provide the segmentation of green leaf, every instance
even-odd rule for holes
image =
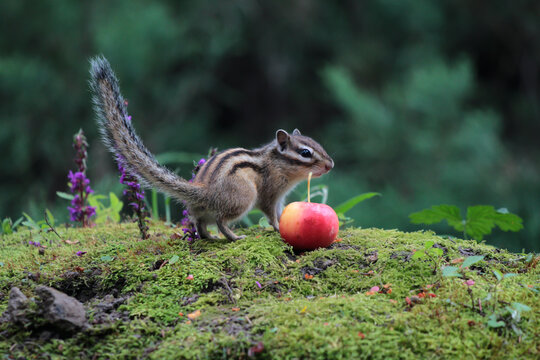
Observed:
[[[169,261],[169,265],[170,263],[171,265],[175,263],[179,260],[179,256],[177,255],[173,255]]]
[[[268,219],[264,216],[262,216],[259,220],[258,225],[263,228],[267,228],[271,227],[271,226],[268,221]]]
[[[497,226],[504,231],[518,231],[523,229],[522,220],[519,216],[510,213],[505,209],[495,210],[493,206],[478,205],[469,207],[467,211],[467,227],[466,232],[472,237],[480,241],[486,235],[490,234],[493,228]]]
[[[70,200],[70,201],[74,199],[74,195],[64,192],[57,191],[56,193],[57,195],[58,196],[63,199]]]
[[[425,242],[424,247],[425,249],[429,249],[430,248],[434,245],[434,241],[430,240],[429,240]]]
[[[11,219],[9,218],[5,218],[2,222],[2,234],[12,234]]]
[[[440,257],[441,256],[445,253],[444,252],[442,249],[438,248],[430,248],[429,250],[428,248],[428,252],[433,255],[436,256]]]
[[[153,188],[151,192],[152,206],[152,218],[155,219],[159,219],[158,204],[158,194],[156,190],[154,189]]]
[[[446,266],[442,268],[442,275],[445,277],[461,277],[461,275],[458,268],[453,266]]]
[[[41,229],[40,225],[33,220],[27,213],[23,212],[23,216],[28,220],[21,223],[23,225],[36,230],[40,230]]]
[[[516,302],[512,302],[512,307],[516,310],[520,312],[532,311],[530,310],[532,309],[528,306],[527,305]]]
[[[410,214],[409,217],[412,223],[417,224],[431,224],[440,222],[446,220],[449,225],[453,227],[458,231],[463,231],[464,227],[463,221],[458,207],[451,205],[438,205],[430,207],[432,208],[421,210],[421,211]]]
[[[484,259],[484,256],[470,256],[465,259],[461,266],[464,268],[470,267],[472,265]]]
[[[55,219],[53,215],[48,208],[47,210],[46,208],[45,212],[47,219],[50,225],[53,226],[55,225]]]
[[[21,217],[15,221],[11,227],[13,231],[14,230],[15,230],[18,225],[22,222],[24,218],[22,217]]]
[[[498,282],[499,280],[499,282],[503,279],[503,275],[497,270],[493,270],[492,272],[493,272],[497,279]]]
[[[101,256],[101,260],[105,262],[109,262],[113,260],[113,259],[114,258],[109,255],[103,255],[105,256]]]
[[[361,194],[350,199],[339,205],[334,209],[336,213],[341,214],[339,213],[344,214],[346,213],[359,203],[375,196],[381,196],[381,194],[376,192],[371,192],[367,193]]]
[[[411,259],[417,259],[425,257],[426,255],[424,250],[420,250],[416,251],[412,256]]]
[[[495,318],[495,320],[490,318],[490,320],[488,320],[487,325],[490,327],[495,328],[504,327],[506,325],[505,322],[501,321],[497,321]]]
[[[517,276],[517,274],[513,273],[508,273],[503,275],[503,279]]]

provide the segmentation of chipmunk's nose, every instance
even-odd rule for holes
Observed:
[[[331,162],[326,162],[325,167],[325,168],[327,172],[331,170],[334,166],[334,161],[332,160],[329,161]]]

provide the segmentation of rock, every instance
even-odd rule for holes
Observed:
[[[9,293],[9,297],[8,306],[6,312],[8,320],[14,323],[19,323],[21,324],[27,321],[26,317],[27,313],[29,299],[23,294],[19,288],[13,286]]]
[[[82,330],[88,327],[85,310],[82,303],[81,303],[76,299],[65,294],[53,288],[42,286],[38,286],[35,291],[40,298],[41,301],[39,305],[41,315],[47,323],[64,332],[70,332]]]

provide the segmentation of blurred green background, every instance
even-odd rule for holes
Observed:
[[[148,147],[155,153],[178,151],[204,155],[210,147],[254,147],[271,140],[277,128],[297,129],[321,142],[336,162],[334,171],[317,181],[329,185],[329,203],[333,206],[358,193],[377,190],[384,195],[361,204],[351,213],[357,226],[417,230],[423,227],[409,223],[408,214],[436,204],[449,203],[462,207],[481,204],[505,207],[524,218],[524,231],[509,234],[496,230],[486,238],[489,243],[515,250],[540,250],[540,91],[540,3],[536,1],[471,0],[271,1],[174,1],[123,0],[119,1],[27,1],[5,0],[0,2],[0,136],[1,170],[0,217],[18,218],[23,210],[40,217],[44,207],[50,208],[58,219],[67,220],[66,202],[56,197],[55,191],[66,191],[67,171],[74,168],[71,136],[82,126],[90,142],[88,175],[96,191],[121,193],[114,162],[100,142],[92,112],[88,84],[88,58],[100,53],[107,57],[118,74],[135,126]],[[185,176],[190,176],[191,164],[173,164]],[[429,227],[440,233],[455,234],[444,224]],[[292,198],[305,190],[302,184]]]

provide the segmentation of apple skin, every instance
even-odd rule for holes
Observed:
[[[282,238],[296,250],[309,250],[327,247],[333,243],[337,236],[339,229],[339,222],[336,212],[329,206],[324,204],[303,202],[293,202],[286,206],[282,213],[279,224],[279,228]]]

